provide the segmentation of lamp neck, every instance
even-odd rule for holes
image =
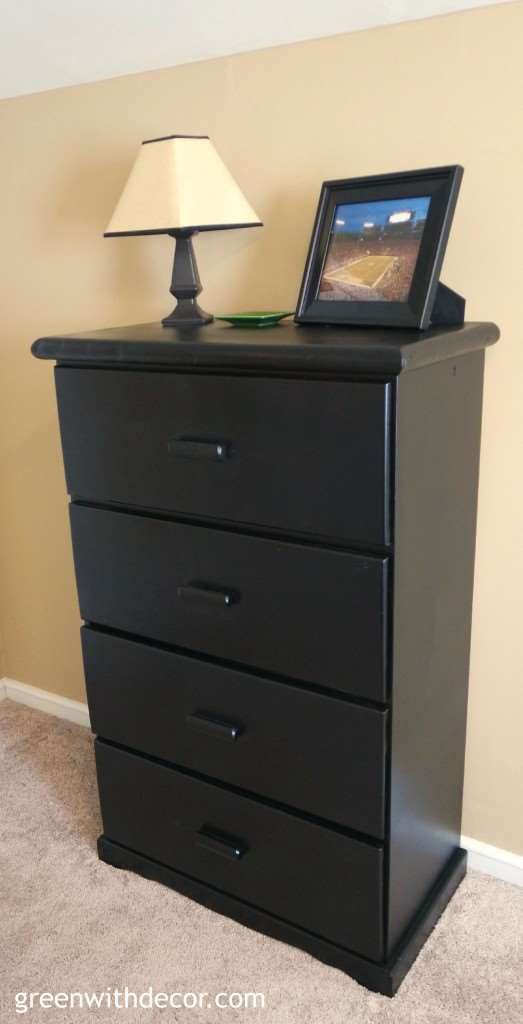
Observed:
[[[168,232],[169,236],[178,239],[189,238],[198,233],[198,228],[177,228]]]

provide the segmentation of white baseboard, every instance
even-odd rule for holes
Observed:
[[[0,682],[0,700],[6,698],[86,727],[90,727],[90,722],[87,704],[64,697],[54,693],[4,677]],[[468,863],[469,868],[523,887],[523,857],[506,850],[492,846],[475,839],[462,835],[460,844],[469,852]]]
[[[473,870],[481,872],[514,884],[523,887],[523,856],[511,852],[504,849],[495,847],[475,839],[465,836],[461,836],[461,844],[468,852],[468,867]]]
[[[90,722],[87,704],[8,678],[4,677],[0,682],[0,700],[4,698],[10,699],[41,711],[86,727],[90,727]]]

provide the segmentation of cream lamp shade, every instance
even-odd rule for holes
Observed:
[[[214,147],[208,136],[172,135],[143,142],[119,200],[105,232],[106,237],[137,235],[169,234],[177,240],[170,292],[178,301],[172,314],[161,321],[165,327],[194,327],[210,322],[213,318],[199,307],[196,298],[201,288],[191,236],[201,231],[263,226],[260,219],[243,194]]]
[[[200,231],[229,228],[261,226],[260,219],[248,202],[207,136],[172,136],[143,142],[126,184],[105,232],[105,236],[163,233],[169,233],[177,229],[190,229]]]

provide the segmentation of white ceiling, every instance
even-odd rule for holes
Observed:
[[[0,97],[13,96],[153,69],[318,37],[410,20],[503,2],[508,0],[325,0],[208,0],[3,0],[0,22]]]

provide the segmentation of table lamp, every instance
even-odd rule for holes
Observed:
[[[207,136],[173,135],[143,142],[126,184],[105,233],[105,237],[136,235],[167,234],[175,239],[175,254],[170,292],[177,300],[175,310],[161,322],[166,327],[201,326],[212,321],[213,317],[201,309],[197,301],[201,286],[191,237],[200,231],[262,226],[258,216],[247,201]]]

